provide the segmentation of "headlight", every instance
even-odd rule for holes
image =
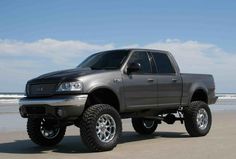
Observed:
[[[77,82],[63,82],[59,87],[57,91],[82,91],[82,83],[79,81],[75,81]]]

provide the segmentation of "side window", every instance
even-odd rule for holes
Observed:
[[[142,51],[136,51],[138,52],[134,52],[131,57],[129,61],[129,63],[134,63],[132,62],[139,63],[141,65],[141,69],[137,72],[140,73],[151,73],[151,68],[148,56],[146,52]]]
[[[152,55],[156,64],[157,70],[158,73],[163,74],[168,74],[175,73],[175,71],[168,56],[166,54],[162,53],[154,53],[153,51]]]

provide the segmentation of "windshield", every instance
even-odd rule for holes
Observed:
[[[129,52],[129,50],[115,50],[111,51],[107,51],[94,54],[90,56],[85,60],[77,67],[82,68],[88,68],[88,67],[92,69],[120,69],[120,68],[125,61],[128,56]]]

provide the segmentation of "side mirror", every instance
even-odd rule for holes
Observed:
[[[139,63],[132,63],[128,64],[127,70],[127,74],[131,74],[130,73],[139,71],[141,68],[141,64]]]

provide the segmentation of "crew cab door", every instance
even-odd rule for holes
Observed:
[[[152,56],[154,62],[156,66],[157,72],[157,77],[156,75],[157,83],[157,95],[158,105],[161,106],[165,106],[176,107],[180,105],[182,93],[182,79],[179,72],[175,69],[174,64],[171,60],[171,57],[166,53],[154,52],[150,52]]]
[[[128,61],[127,66],[131,63],[139,63],[141,66],[140,70],[136,72],[133,72],[129,74],[125,73],[122,75],[124,87],[123,86],[124,94],[124,98],[127,108],[132,108],[139,109],[137,108],[143,109],[143,107],[149,107],[156,106],[157,104],[157,80],[155,76],[152,72],[152,70],[150,62],[150,57],[147,53],[146,51],[133,51]]]

